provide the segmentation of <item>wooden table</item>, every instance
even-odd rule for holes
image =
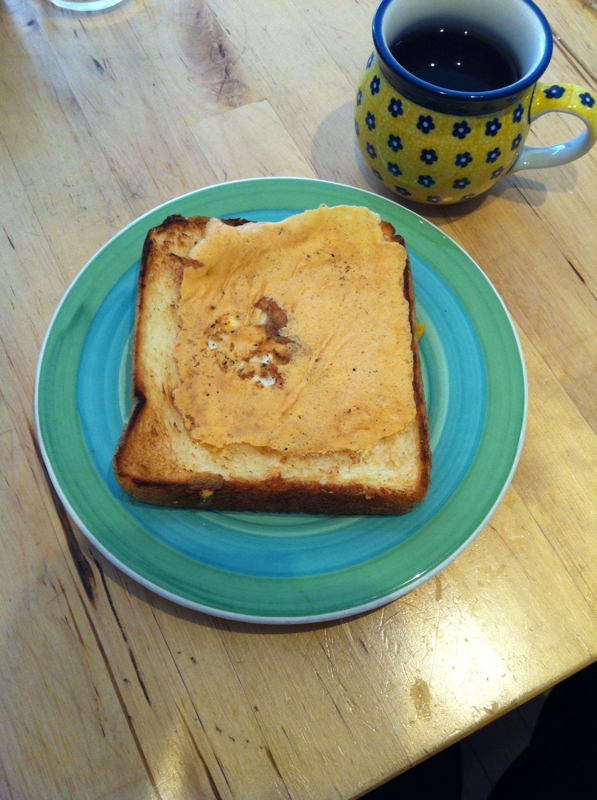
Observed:
[[[369,49],[374,0],[266,0],[250,4],[239,0],[129,0],[107,12],[88,15],[61,11],[44,0],[5,0],[0,9],[1,334],[1,516],[0,797],[13,799],[152,798],[354,798],[525,701],[597,658],[597,149],[572,165],[508,177],[486,196],[457,207],[416,209],[464,247],[492,280],[514,318],[526,360],[530,397],[526,442],[514,481],[487,528],[451,566],[419,589],[379,610],[340,622],[277,628],[226,621],[179,607],[138,586],[97,552],[68,518],[40,462],[32,408],[36,362],[51,315],[70,282],[95,251],[131,220],[170,198],[209,184],[262,175],[313,176],[378,191],[357,157],[351,128],[354,89]],[[597,90],[597,12],[576,0],[541,0],[555,35],[554,56],[546,78],[573,81]],[[530,144],[561,142],[579,128],[571,117],[549,115],[534,126]]]

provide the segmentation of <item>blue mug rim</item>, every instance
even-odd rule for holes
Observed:
[[[553,51],[552,31],[544,14],[532,0],[519,0],[534,11],[544,30],[546,46],[543,55],[533,71],[516,82],[501,88],[484,92],[468,92],[446,89],[425,81],[408,72],[392,55],[384,40],[381,28],[383,18],[387,7],[396,0],[381,0],[373,16],[372,31],[374,46],[383,65],[390,73],[394,73],[401,83],[411,84],[415,90],[423,94],[432,94],[446,99],[468,103],[482,103],[491,104],[519,95],[534,84],[545,71],[551,59]]]

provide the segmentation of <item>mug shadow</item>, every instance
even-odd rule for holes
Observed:
[[[569,193],[575,189],[578,171],[573,163],[559,167],[540,171],[545,180],[535,179],[536,170],[527,174],[519,172],[503,177],[489,191],[461,203],[437,206],[411,202],[395,193],[375,177],[365,162],[359,149],[354,134],[353,102],[350,101],[333,110],[322,120],[313,137],[311,152],[312,162],[317,178],[355,186],[383,197],[432,221],[441,220],[460,219],[500,199],[509,203],[539,207],[544,204],[549,194]]]

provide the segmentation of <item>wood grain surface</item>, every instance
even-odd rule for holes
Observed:
[[[375,0],[260,0],[128,0],[104,13],[63,12],[45,0],[4,0],[0,6],[0,339],[0,614],[0,799],[5,800],[131,800],[355,798],[597,659],[597,148],[569,166],[508,176],[486,195],[455,207],[415,208],[466,249],[491,279],[515,320],[526,360],[530,395],[527,437],[515,479],[487,528],[453,564],[417,590],[377,611],[337,623],[282,628],[227,622],[176,606],[137,585],[96,551],[68,517],[42,466],[33,424],[33,387],[40,346],[51,316],[71,280],[97,249],[132,220],[166,200],[209,184],[262,175],[313,176],[380,192],[358,158],[352,132],[352,103],[358,77],[371,48],[370,26]],[[597,11],[579,0],[540,0],[554,31],[554,55],[545,80],[574,81],[597,91]],[[580,130],[574,118],[550,114],[533,125],[529,144],[553,144]]]

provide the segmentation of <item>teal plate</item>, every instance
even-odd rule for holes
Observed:
[[[511,480],[522,447],[527,409],[527,382],[519,343],[507,310],[489,281],[464,251],[438,229],[414,213],[382,197],[347,186],[299,178],[263,178],[211,186],[169,202],[139,218],[107,243],[80,272],[60,303],[45,338],[38,365],[35,405],[40,446],[52,481],[67,510],[86,536],[108,559],[141,584],[176,603],[222,617],[264,623],[301,623],[341,618],[381,606],[415,588],[442,570],[471,543],[495,510]],[[172,213],[275,221],[321,204],[365,205],[390,222],[405,238],[414,277],[418,320],[426,325],[420,347],[433,457],[432,484],[424,503],[403,517],[344,517],[196,511],[152,507],[134,502],[121,491],[112,474],[111,458],[131,407],[130,352],[140,251],[147,231]]]

